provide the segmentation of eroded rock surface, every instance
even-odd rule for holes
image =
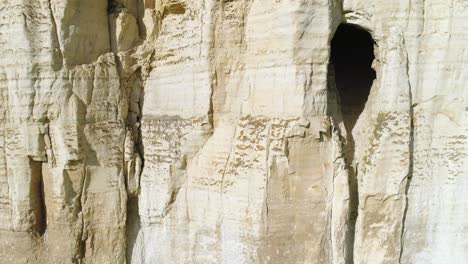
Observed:
[[[228,0],[0,0],[0,211],[0,259],[6,263],[306,263],[358,264],[375,263],[465,263],[468,259],[468,209],[468,26],[468,2],[462,0],[365,1],[361,0]],[[370,92],[362,92],[360,87],[342,87],[356,82],[336,82],[343,70],[334,68],[331,42],[341,23],[368,34],[373,38],[372,76],[369,80]],[[360,96],[358,109],[343,105],[344,96]]]

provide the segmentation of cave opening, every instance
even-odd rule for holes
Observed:
[[[368,98],[373,81],[376,77],[376,73],[371,67],[374,60],[374,40],[369,32],[358,26],[350,24],[341,24],[338,28],[331,42],[331,63],[333,64],[335,73],[335,82],[339,97],[344,124],[349,135],[354,127],[359,116],[363,111]]]
[[[349,180],[350,208],[349,212],[350,222],[349,236],[347,241],[349,250],[347,258],[352,261],[353,257],[352,254],[354,246],[355,226],[358,214],[359,201],[357,177],[357,164],[354,164],[355,146],[355,141],[353,135],[353,129],[359,117],[362,113],[365,107],[373,82],[376,78],[376,72],[372,68],[372,64],[375,58],[374,51],[374,41],[371,34],[364,29],[356,25],[348,24],[341,24],[337,29],[331,43],[330,63],[331,63],[330,81],[334,82],[343,120],[346,131],[345,157],[350,179]]]

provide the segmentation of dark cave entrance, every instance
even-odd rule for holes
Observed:
[[[331,63],[333,64],[335,72],[335,83],[339,95],[344,124],[349,135],[350,134],[359,116],[364,109],[373,81],[376,77],[375,71],[371,68],[374,58],[374,40],[369,32],[357,26],[349,24],[341,24],[338,28],[331,42]]]
[[[349,202],[350,208],[349,214],[350,220],[349,231],[347,240],[348,254],[347,258],[352,264],[353,260],[352,254],[354,246],[355,226],[358,213],[359,201],[357,177],[357,164],[354,163],[355,145],[352,131],[358,119],[365,107],[373,82],[376,78],[376,73],[372,68],[372,64],[375,58],[374,53],[374,41],[370,33],[357,25],[347,24],[341,24],[338,28],[331,42],[331,51],[330,62],[333,66],[329,74],[329,80],[335,84],[329,87],[336,87],[335,93],[337,93],[344,125],[346,129],[345,157],[349,175],[349,188],[350,198]]]

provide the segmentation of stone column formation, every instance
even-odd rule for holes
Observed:
[[[410,0],[406,1],[366,0],[0,0],[0,263],[206,263],[417,264],[468,263],[468,0]],[[369,32],[375,41],[373,69],[377,72],[367,102],[352,131],[347,132],[330,62],[330,43],[339,25],[347,22]],[[347,153],[350,136],[354,141],[352,159]]]

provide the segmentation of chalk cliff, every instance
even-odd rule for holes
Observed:
[[[408,0],[404,1],[364,0],[0,0],[0,258],[2,263],[210,263],[424,264],[468,263],[468,0]]]

